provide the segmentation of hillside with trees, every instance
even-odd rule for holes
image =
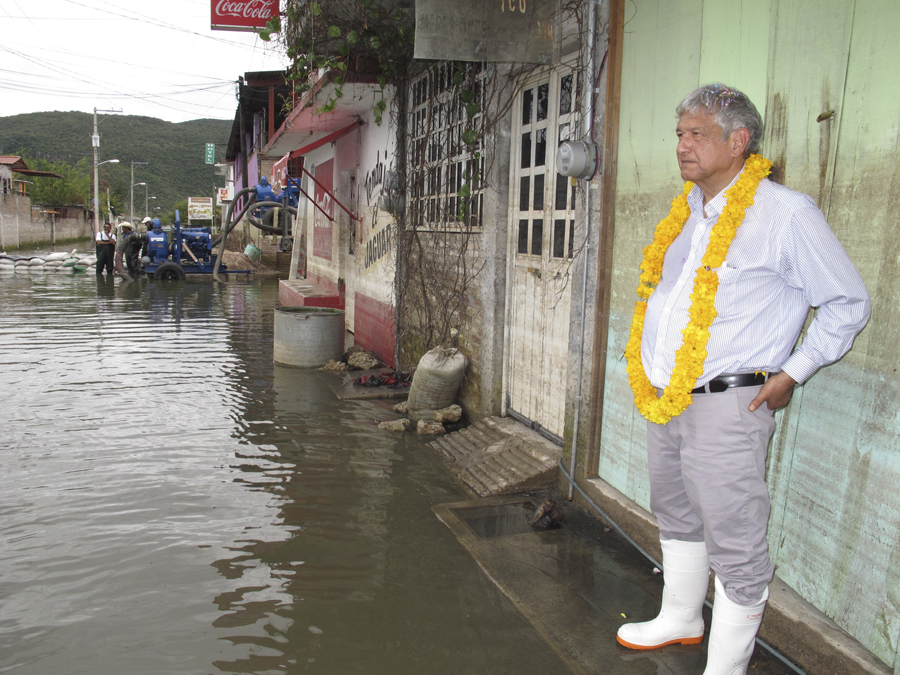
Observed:
[[[147,199],[148,212],[170,222],[177,204],[191,197],[214,197],[214,187],[225,187],[225,176],[217,175],[214,166],[205,164],[206,143],[216,143],[216,161],[222,161],[232,126],[232,121],[205,119],[173,123],[150,117],[98,113],[98,131],[101,136],[99,161],[118,158],[119,162],[100,165],[100,199],[104,213],[108,195],[115,213],[128,216],[132,162],[148,162],[134,165],[134,183],[147,183]],[[93,115],[79,112],[43,112],[0,117],[0,154],[23,156],[30,169],[51,171],[64,175],[64,179],[35,178],[28,192],[36,203],[90,204],[92,197],[93,149],[91,143]],[[135,186],[134,191],[134,212],[137,219],[143,218],[145,210],[145,186]]]

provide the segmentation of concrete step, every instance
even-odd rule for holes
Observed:
[[[556,483],[557,477],[557,464],[561,456],[561,448],[531,429],[511,418],[490,417],[479,421],[459,431],[438,438],[430,444],[445,461],[451,473],[457,477],[470,494],[477,497],[483,497],[514,493]]]

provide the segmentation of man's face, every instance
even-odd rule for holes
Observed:
[[[712,190],[712,194],[717,194],[733,177],[732,171],[736,156],[734,151],[733,134],[723,141],[723,130],[714,117],[699,109],[696,114],[686,113],[680,117],[676,130],[679,140],[676,151],[682,178],[686,181],[692,181],[698,185],[706,192]]]

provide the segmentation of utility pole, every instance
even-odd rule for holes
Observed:
[[[99,229],[99,187],[98,183],[99,177],[99,153],[100,137],[98,131],[97,112],[118,113],[123,112],[120,110],[99,110],[95,107],[93,111],[93,130],[92,137],[93,157],[94,179],[93,212],[94,211],[92,239],[95,239]],[[118,159],[113,161],[117,163]]]
[[[130,193],[130,206],[129,219],[133,226],[134,224],[134,208],[133,199],[134,175],[134,165],[146,165],[150,162],[143,162],[131,161],[131,177],[130,184],[131,182]]]

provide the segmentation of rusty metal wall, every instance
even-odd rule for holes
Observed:
[[[769,540],[779,576],[892,667],[896,664],[900,637],[900,466],[898,387],[898,266],[900,242],[895,211],[900,200],[900,71],[900,47],[893,32],[900,23],[900,4],[893,0],[821,0],[813,11],[803,0],[763,0],[751,4],[737,0],[636,0],[625,33],[610,339],[598,475],[646,508],[648,504],[644,423],[634,408],[622,357],[634,300],[641,250],[681,184],[675,160],[674,106],[697,85],[721,80],[746,91],[764,112],[767,129],[762,151],[776,163],[782,182],[815,198],[865,280],[873,299],[873,316],[848,356],[799,387],[790,406],[778,415],[779,426],[770,451],[768,477],[773,504]]]

